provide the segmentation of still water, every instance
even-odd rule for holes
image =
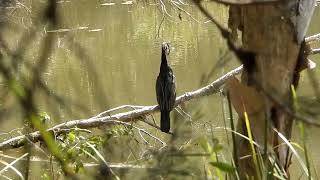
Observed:
[[[159,72],[160,58],[160,46],[163,41],[170,42],[172,46],[170,57],[170,63],[175,73],[177,84],[177,95],[194,90],[212,81],[237,66],[238,62],[229,54],[230,62],[212,71],[219,59],[228,52],[224,41],[215,27],[189,2],[182,6],[191,16],[174,8],[173,4],[166,4],[167,13],[163,14],[158,1],[101,1],[72,0],[68,1],[59,1],[58,7],[60,18],[59,28],[55,29],[43,29],[38,32],[40,37],[45,33],[54,33],[56,37],[56,42],[46,70],[43,76],[44,81],[50,88],[52,93],[56,94],[66,99],[66,104],[62,105],[40,92],[37,97],[39,109],[48,113],[53,120],[52,124],[72,119],[87,118],[107,109],[127,104],[134,105],[156,105],[155,88],[155,81]],[[25,1],[23,6],[17,9],[9,16],[11,27],[3,29],[7,36],[5,38],[13,48],[17,45],[19,37],[31,26],[33,21],[41,11],[42,2]],[[223,114],[222,98],[217,94],[187,103],[193,110],[189,112],[192,116],[193,111],[201,111],[202,116],[193,120],[199,123],[209,122],[215,126],[223,126]],[[309,135],[309,145],[312,156],[311,161],[320,174],[320,153],[318,149],[320,143],[317,139],[320,135],[320,131],[313,128]],[[212,14],[222,23],[227,25],[228,11],[223,5],[207,4],[207,8],[211,9]],[[7,132],[22,125],[15,115],[11,113],[11,122],[1,121],[1,132]],[[319,7],[315,13],[310,29],[309,34],[314,34],[320,31],[320,13]],[[27,49],[26,55],[31,61],[37,59],[37,52],[40,46],[39,39],[33,42],[34,48]],[[312,95],[308,79],[303,77],[299,92],[303,95]],[[221,131],[215,135],[223,140],[225,134]],[[315,62],[320,57],[312,57]],[[294,162],[292,169],[296,166]],[[199,129],[195,131],[203,131]]]

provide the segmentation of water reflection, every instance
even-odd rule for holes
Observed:
[[[67,31],[72,34],[75,40],[84,47],[93,65],[103,89],[107,96],[108,106],[115,106],[123,104],[155,104],[154,85],[156,75],[159,71],[160,55],[160,44],[164,41],[168,41],[172,43],[174,47],[170,60],[178,80],[178,92],[183,92],[197,88],[198,83],[201,72],[208,68],[207,64],[215,62],[218,57],[217,53],[219,49],[224,48],[222,44],[214,43],[217,41],[221,42],[221,38],[217,36],[214,28],[208,28],[209,24],[201,25],[194,21],[181,21],[173,18],[167,17],[159,27],[163,17],[157,6],[152,6],[140,4],[131,5],[126,3],[125,5],[115,4],[115,6],[102,6],[94,7],[95,3],[84,2],[80,3],[71,2],[66,4],[61,5],[62,22],[60,30],[48,30],[48,32],[54,32],[62,34]],[[89,82],[85,83],[88,71],[85,66],[78,65],[78,60],[70,55],[64,58],[60,57],[69,54],[68,49],[62,48],[58,48],[54,55],[55,63],[50,66],[49,71],[53,71],[57,73],[50,75],[56,77],[54,82],[49,81],[53,88],[66,78],[71,77],[65,73],[60,71],[71,71],[73,68],[71,82],[81,82],[72,84],[80,87],[75,88],[77,92],[71,92],[66,95],[74,99],[80,100],[82,105],[88,102],[94,102],[96,97],[94,90],[90,89]],[[95,113],[106,108],[97,106],[93,103],[90,109]],[[65,41],[62,35],[59,35],[58,47],[64,47]],[[90,8],[94,9],[89,16],[83,16],[81,12]],[[65,88],[69,83],[63,83],[62,87],[70,91],[72,87]],[[198,11],[193,15],[198,18],[202,18]],[[61,94],[66,94],[63,90],[55,90]],[[168,9],[168,13],[172,13],[173,9]],[[194,12],[194,7],[188,7]],[[79,93],[83,95],[78,99]],[[186,78],[189,82],[184,82]]]
[[[207,21],[191,4],[182,6],[191,14],[192,18],[174,8],[167,8],[168,13],[173,17],[166,16],[164,20],[158,5],[153,2],[119,1],[112,1],[104,2],[98,1],[73,0],[69,1],[59,1],[59,13],[61,17],[60,29],[45,29],[39,33],[54,33],[57,37],[54,51],[47,69],[43,78],[53,92],[74,103],[61,106],[40,93],[38,99],[41,111],[45,111],[52,115],[56,123],[69,119],[86,118],[109,108],[125,104],[144,105],[151,105],[156,104],[155,89],[155,82],[159,71],[160,59],[160,46],[163,41],[169,41],[173,46],[169,61],[176,75],[177,87],[177,95],[193,90],[198,88],[203,75],[210,71],[219,58],[226,50],[225,42],[220,36],[216,28],[210,23],[198,23]],[[215,126],[223,126],[223,114],[221,104],[221,100],[218,96],[214,95],[191,103],[206,116],[197,121],[212,123]],[[17,24],[16,31],[7,31],[7,38],[12,46],[17,46],[16,35],[24,31],[25,27],[31,26],[31,20],[40,11],[41,3],[31,1],[25,5],[33,9],[31,13],[22,8],[16,15],[24,19],[22,24],[18,24],[23,20],[16,18],[11,19]],[[222,6],[211,5],[207,5],[218,19],[225,24],[227,20],[227,9]],[[208,80],[213,80],[237,65],[237,61],[233,61],[226,66],[219,68]],[[0,123],[4,131],[8,131],[22,124],[5,121]],[[38,42],[34,42],[35,49],[28,50],[27,55],[31,61],[36,59],[36,51],[39,46]],[[311,33],[319,32],[320,24],[314,20],[311,26]],[[310,86],[306,85],[301,87],[302,94],[310,92]],[[320,160],[316,148],[314,164],[320,165]],[[79,47],[83,47],[78,54],[74,51]],[[315,16],[320,17],[319,9]],[[17,119],[13,116],[9,119]]]

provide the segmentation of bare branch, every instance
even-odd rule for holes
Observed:
[[[75,128],[76,127],[84,129],[94,128],[98,127],[118,123],[115,121],[129,122],[133,122],[146,115],[159,111],[158,105],[151,106],[144,106],[139,109],[134,110],[120,113],[104,117],[95,117],[87,119],[74,120],[59,124],[53,127],[48,129],[47,131],[57,136],[65,132],[65,129]],[[178,97],[176,100],[175,106],[191,100],[197,98],[210,95],[218,92],[219,90],[229,78],[238,74],[242,73],[243,66],[239,66],[239,67],[229,72],[215,81],[208,85],[192,92],[188,92]],[[0,150],[3,150],[17,148],[23,146],[27,141],[27,136],[29,141],[36,142],[41,140],[40,133],[41,132],[37,131],[27,135],[23,135],[15,137],[0,143]],[[145,134],[147,132],[141,131]]]
[[[280,0],[212,0],[215,2],[228,5],[246,5],[251,4],[266,3],[276,2]]]
[[[109,164],[110,169],[111,168],[120,169],[155,169],[157,168],[151,167],[150,167],[143,165],[137,165],[127,164],[120,163],[116,164]],[[94,163],[84,163],[84,167],[96,167],[100,166],[100,164]]]
[[[316,34],[305,38],[306,43],[308,43],[314,41],[320,41],[320,33],[318,34]]]
[[[320,48],[316,48],[318,49],[312,49],[311,53],[312,55],[319,54],[320,54]]]
[[[123,105],[121,106],[107,110],[107,111],[102,112],[95,116],[95,118],[106,116],[110,114],[115,111],[122,109],[127,108],[137,109],[145,107],[146,106],[142,106],[128,105]]]

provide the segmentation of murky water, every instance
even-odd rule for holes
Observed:
[[[229,55],[232,60],[225,66],[221,67],[210,73],[219,59],[228,52],[224,41],[215,27],[205,19],[197,9],[190,4],[182,5],[191,15],[191,17],[173,7],[173,4],[166,4],[168,14],[163,16],[159,3],[154,1],[150,2],[122,1],[110,2],[74,0],[60,2],[58,6],[61,20],[58,29],[42,29],[37,33],[56,33],[56,41],[54,51],[49,61],[48,67],[44,74],[43,79],[53,92],[67,100],[65,106],[57,103],[42,93],[38,94],[38,100],[40,111],[45,111],[54,119],[53,124],[70,119],[83,118],[88,118],[104,110],[121,105],[129,104],[134,105],[151,105],[156,104],[155,89],[155,81],[159,72],[160,58],[160,44],[164,41],[171,42],[173,48],[170,55],[170,63],[176,76],[178,95],[194,90],[220,76],[229,70],[237,66],[238,62]],[[31,18],[35,18],[43,4],[26,2],[25,6],[16,10],[11,20],[15,30],[6,29],[7,39],[12,46],[16,46],[21,33],[32,23]],[[186,104],[205,115],[194,121],[198,122],[209,122],[216,126],[223,126],[222,98],[217,95],[198,99]],[[320,143],[316,140],[320,135],[318,129],[312,129],[310,136],[310,149],[316,169],[320,169],[320,153],[317,147]],[[222,6],[211,4],[207,6],[218,20],[226,25],[228,14],[227,9]],[[39,38],[31,44],[37,48],[31,48],[26,51],[30,61],[37,59],[39,50]],[[309,32],[311,35],[320,31],[320,23],[316,19],[320,19],[320,11],[318,7]],[[1,121],[2,131],[6,132],[21,126],[20,121],[13,122]],[[299,93],[304,94],[311,94],[311,88],[306,78],[302,78]],[[316,61],[319,57],[311,57]],[[222,137],[221,132],[216,135]],[[17,119],[12,115],[12,119]]]

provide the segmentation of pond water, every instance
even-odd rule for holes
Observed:
[[[203,17],[197,8],[188,3],[182,6],[191,16],[173,8],[174,4],[166,4],[167,14],[163,15],[158,1],[106,1],[68,0],[59,2],[58,6],[60,17],[60,23],[58,29],[42,29],[37,32],[40,38],[45,33],[54,33],[56,37],[56,42],[46,70],[43,76],[45,82],[54,93],[66,99],[66,104],[62,105],[40,92],[37,96],[39,110],[49,113],[53,125],[70,119],[87,118],[105,110],[122,105],[156,105],[155,88],[155,81],[159,72],[160,58],[160,46],[163,41],[170,42],[172,46],[170,57],[170,63],[175,73],[177,84],[177,95],[194,90],[210,82],[239,65],[227,49],[224,41],[215,27]],[[30,0],[23,3],[24,5],[12,12],[9,20],[11,27],[4,28],[5,38],[13,48],[18,45],[18,40],[36,18],[44,4]],[[194,117],[194,121],[199,124],[210,122],[214,126],[223,126],[223,99],[217,94],[192,101],[186,104],[193,110],[187,113],[193,116],[199,111],[202,115],[198,118]],[[317,139],[320,135],[320,131],[312,127],[309,136],[309,143],[312,161],[316,169],[320,169],[320,153],[318,149],[320,143]],[[223,5],[207,4],[213,15],[222,23],[227,25],[228,11]],[[10,121],[1,121],[1,132],[6,132],[22,126],[15,113],[9,113]],[[26,56],[31,62],[37,59],[40,45],[39,38],[31,43],[32,47],[26,49]],[[320,33],[320,15],[319,7],[316,11],[308,34]],[[312,96],[312,90],[307,78],[303,76],[298,93]],[[226,65],[215,68],[216,64],[226,53],[230,60]],[[224,139],[223,131],[217,132],[216,137]],[[317,61],[319,57],[314,56],[312,60]],[[163,136],[159,131],[156,135]],[[317,76],[320,72],[316,68]],[[199,127],[196,131],[203,131]],[[291,168],[296,167],[295,162]],[[155,118],[160,119],[156,114]]]

